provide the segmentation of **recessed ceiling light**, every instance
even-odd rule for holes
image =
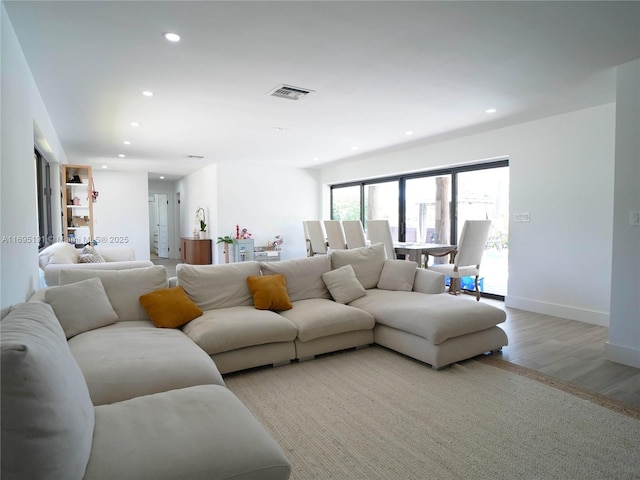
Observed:
[[[351,150],[358,150],[359,147],[357,146],[353,146],[352,145]]]
[[[180,41],[180,37],[178,34],[170,32],[164,34],[165,39],[171,42],[176,42]]]
[[[165,177],[163,176],[158,177],[161,179],[165,179]]]
[[[155,95],[152,91],[151,91],[145,90],[147,91],[143,91],[142,94],[144,96],[151,97]]]
[[[490,114],[496,113],[498,111],[494,108],[490,108],[490,109],[485,110],[485,113]]]
[[[119,154],[118,157],[123,158],[124,158],[127,156],[123,154]]]
[[[129,145],[132,143],[130,141],[126,140],[122,142],[124,143],[122,144]]]
[[[103,170],[104,169],[107,169],[109,167],[106,165],[102,165]]]
[[[138,122],[131,122],[131,126],[135,127],[139,127],[140,125],[140,123]]]
[[[410,136],[414,134],[414,132],[412,131],[406,131],[405,134],[406,136]]]

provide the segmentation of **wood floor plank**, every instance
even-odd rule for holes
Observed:
[[[533,369],[579,386],[602,394],[636,407],[640,407],[640,369],[606,360],[604,356],[604,346],[608,339],[608,328],[572,320],[505,307],[501,301],[482,299],[482,301],[503,309],[507,315],[507,321],[501,325],[508,335],[509,343],[500,354],[504,360]]]

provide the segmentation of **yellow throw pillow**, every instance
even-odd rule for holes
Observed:
[[[284,274],[276,274],[272,275],[250,276],[246,280],[254,301],[254,305],[256,309],[264,310],[283,311],[293,308],[287,292],[286,281]]]
[[[156,327],[167,328],[177,328],[202,315],[202,311],[189,297],[181,286],[159,289],[143,295],[139,299],[140,303]]]

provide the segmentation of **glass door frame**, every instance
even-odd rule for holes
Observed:
[[[399,190],[398,195],[399,200],[398,211],[398,241],[405,241],[406,237],[406,181],[411,179],[451,175],[450,210],[450,244],[456,244],[459,232],[457,228],[458,212],[457,200],[458,196],[458,173],[509,167],[509,158],[500,160],[431,170],[402,175],[396,175],[385,177],[372,178],[365,180],[348,182],[330,185],[330,205],[331,219],[335,219],[333,215],[333,197],[334,189],[359,186],[360,190],[360,219],[366,230],[365,205],[365,189],[367,185],[393,181],[397,181]],[[504,295],[493,294],[482,292],[484,297],[504,300]]]

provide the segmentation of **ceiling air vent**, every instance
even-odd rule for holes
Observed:
[[[269,92],[268,95],[276,97],[284,98],[294,100],[298,100],[313,92],[313,90],[290,86],[291,85],[282,84],[277,87]]]

